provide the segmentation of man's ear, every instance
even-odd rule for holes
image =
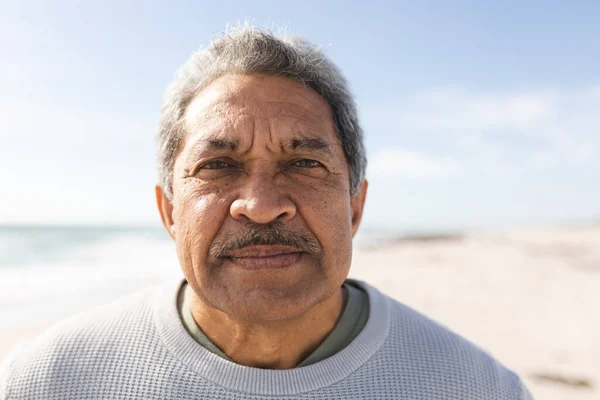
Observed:
[[[352,236],[354,236],[358,229],[362,218],[367,192],[368,186],[368,182],[365,178],[362,182],[358,190],[354,195],[351,200],[352,218]]]
[[[157,205],[163,224],[171,238],[175,241],[175,226],[172,215],[173,211],[173,207],[172,202],[168,199],[163,190],[159,185],[155,185],[155,192]]]

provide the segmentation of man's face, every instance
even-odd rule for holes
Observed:
[[[250,75],[227,75],[214,81],[194,98],[185,112],[187,137],[180,147],[173,171],[173,199],[170,205],[158,188],[159,206],[163,219],[176,243],[178,257],[185,276],[194,291],[204,303],[238,320],[251,322],[281,320],[295,317],[335,294],[347,276],[351,263],[352,237],[358,228],[366,194],[366,181],[355,196],[350,195],[348,164],[335,131],[332,112],[327,102],[314,91],[288,78],[254,74]]]

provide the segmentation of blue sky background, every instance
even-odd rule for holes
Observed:
[[[517,1],[485,2],[481,1],[361,2],[306,1],[289,3],[270,1],[237,2],[223,1],[156,2],[6,1],[0,3],[0,223],[126,223],[159,224],[152,191],[155,182],[154,139],[162,94],[176,69],[190,54],[230,24],[248,20],[274,30],[279,26],[324,46],[330,58],[339,65],[350,82],[358,104],[368,147],[370,189],[364,223],[367,227],[400,230],[430,230],[600,220],[600,1]]]

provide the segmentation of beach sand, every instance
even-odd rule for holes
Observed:
[[[383,292],[414,308],[472,341],[521,376],[536,399],[559,400],[600,399],[600,267],[600,225],[567,228],[524,229],[489,233],[467,233],[434,237],[420,236],[402,238],[385,246],[355,251],[350,277],[367,281]],[[0,359],[14,342],[34,335],[44,328],[44,324],[0,332]]]
[[[368,281],[389,295],[423,313],[460,334],[490,353],[521,376],[536,399],[600,399],[600,225],[574,228],[517,230],[503,232],[453,235],[430,240],[423,238],[405,238],[387,247],[355,253],[351,276]]]

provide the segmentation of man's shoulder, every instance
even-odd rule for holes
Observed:
[[[443,389],[464,390],[471,394],[475,392],[486,398],[527,398],[528,394],[519,377],[489,354],[465,338],[414,309],[378,291],[371,286],[365,285],[371,296],[383,296],[389,306],[390,323],[388,336],[380,350],[382,359],[388,359],[393,364],[404,370],[419,371],[420,379],[430,380],[432,387],[444,381],[449,384]],[[498,392],[505,393],[507,397],[495,397],[491,395],[492,390],[496,395]],[[509,397],[518,393],[522,397]]]
[[[16,389],[21,386],[25,387],[34,383],[41,385],[48,385],[52,382],[67,381],[71,378],[85,374],[100,366],[106,369],[119,355],[118,349],[133,346],[144,346],[151,338],[154,325],[153,316],[153,301],[155,296],[162,288],[156,287],[136,292],[110,303],[76,315],[55,324],[34,338],[18,344],[2,362],[0,382],[0,396],[9,385]]]
[[[128,325],[135,325],[147,319],[151,314],[153,295],[159,291],[160,287],[152,287],[143,289],[126,295],[108,303],[79,313],[57,322],[31,341],[38,346],[43,346],[48,343],[60,342],[66,339],[89,338],[94,340],[95,336],[125,329]]]

